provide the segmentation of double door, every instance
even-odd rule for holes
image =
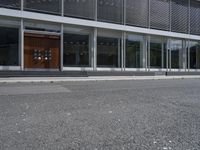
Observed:
[[[58,36],[33,34],[27,33],[25,33],[24,42],[24,65],[25,69],[30,69],[37,70],[35,69],[52,70],[59,70],[60,68],[60,37]]]

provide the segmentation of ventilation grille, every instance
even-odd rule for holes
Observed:
[[[54,14],[61,14],[61,6],[62,4],[61,0],[24,0],[24,9],[27,10],[31,11],[40,12]]]
[[[65,0],[64,3],[64,12],[65,16],[70,16],[79,18],[94,19],[95,17],[95,0]]]
[[[150,14],[151,28],[167,30],[169,30],[170,26],[170,1],[168,0],[151,0],[151,4],[150,7],[151,11]]]
[[[148,0],[127,0],[126,3],[126,24],[128,25],[132,25],[144,27],[148,27],[149,23],[147,22],[149,22],[148,18],[149,14],[149,9]]]
[[[99,21],[103,21],[115,23],[122,23],[123,13],[123,0],[97,0],[98,4],[98,19]]]
[[[20,3],[21,0],[0,0],[0,7],[1,7],[11,8],[20,9],[20,5],[21,1]]]
[[[200,35],[200,2],[198,2],[195,0],[191,0],[190,16],[190,33],[193,34]]]
[[[189,18],[188,16],[189,12],[188,14],[189,5],[188,0],[172,0],[171,5],[172,13],[171,11],[172,23],[171,27],[173,32],[189,33],[188,32],[188,18]]]

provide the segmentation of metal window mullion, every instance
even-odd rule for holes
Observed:
[[[95,0],[95,21],[99,20],[98,19],[98,2],[97,1],[99,0]]]
[[[63,62],[64,58],[63,59],[64,55],[64,26],[65,25],[61,24],[61,35],[60,46],[61,44],[60,51],[60,70],[63,71],[63,67],[64,65],[63,64],[64,60]]]
[[[148,7],[149,11],[148,9],[149,16],[148,14],[148,28],[151,28],[151,0],[148,0]]]
[[[65,4],[64,0],[62,0],[61,5],[61,16],[64,16],[64,8],[65,10],[64,5]]]
[[[123,6],[124,10],[124,15],[123,13],[124,19],[124,25],[126,25],[126,8],[127,0],[124,0],[124,8]]]
[[[20,30],[21,34],[20,32],[21,37],[20,40],[21,40],[20,44],[21,46],[21,50],[19,51],[21,51],[20,55],[21,61],[21,70],[24,70],[24,22],[22,18],[21,20],[20,27],[22,28]]]
[[[25,10],[24,9],[24,0],[21,0],[21,11]]]
[[[149,72],[150,70],[150,65],[151,67],[150,61],[151,57],[150,59],[150,40],[151,40],[150,36],[148,36],[148,40],[147,43],[148,41],[147,50],[147,55],[148,59],[147,57],[148,62],[147,63],[147,68]]]
[[[170,33],[172,30],[172,0],[170,0],[169,4],[170,2],[170,7],[169,10],[170,8],[169,14],[170,12],[169,16],[170,14]]]
[[[93,51],[93,70],[97,70],[97,28],[94,28],[93,37],[92,44],[93,42],[92,46],[93,44],[93,49],[92,47]]]
[[[191,2],[192,1],[188,0],[189,4],[188,9],[188,32],[190,35],[190,29],[191,31],[190,26],[190,19],[191,15],[190,12],[191,6]]]
[[[188,71],[190,71],[190,40],[188,40],[188,46],[186,47],[188,47],[187,51],[188,55],[188,65],[187,63],[188,67]],[[197,59],[196,58],[196,60],[197,60]]]
[[[162,39],[162,48],[161,49],[162,53],[161,58],[162,56],[162,62],[161,60],[162,65],[161,63],[162,68],[164,68],[164,38],[160,38]]]

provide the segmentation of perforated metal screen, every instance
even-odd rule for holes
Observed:
[[[151,0],[150,3],[150,24],[151,28],[167,30],[171,29],[170,28],[170,0]]]
[[[24,9],[27,10],[39,12],[54,14],[61,14],[62,2],[61,0],[24,0]]]
[[[200,2],[196,0],[191,0],[191,4],[189,5],[191,5],[190,10],[190,33],[193,34],[200,35]]]
[[[97,7],[98,13],[97,12],[98,19],[99,21],[103,21],[115,23],[122,23],[123,19],[123,0],[97,0],[97,5],[98,3]]]
[[[1,7],[13,8],[20,9],[21,4],[21,0],[0,0],[0,7]]]
[[[65,0],[64,3],[64,14],[67,16],[77,17],[80,18],[95,19],[95,0]]]
[[[149,18],[149,7],[148,0],[127,0],[126,3],[126,24],[131,25],[146,27],[148,27],[149,23],[148,16]]]
[[[188,25],[189,21],[188,23],[189,15],[189,1],[187,0],[172,0],[171,3],[171,27],[172,31],[177,32],[188,33]]]

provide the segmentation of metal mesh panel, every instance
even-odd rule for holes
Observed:
[[[191,0],[190,16],[190,32],[191,34],[195,34],[200,35],[200,2],[199,2],[195,0]]]
[[[103,21],[117,23],[122,23],[123,13],[123,0],[98,0],[98,19],[99,21]]]
[[[67,16],[69,16],[81,18],[94,19],[95,17],[95,0],[65,0],[64,3],[64,14]]]
[[[149,12],[148,14],[149,10],[149,5],[148,0],[127,0],[126,3],[126,24],[131,25],[146,27],[148,27],[148,20]]]
[[[171,5],[172,12],[171,13],[172,16],[171,17],[172,21],[171,19],[171,25],[172,31],[177,32],[188,33],[188,24],[189,8],[189,4],[188,0],[172,0]]]
[[[61,14],[61,7],[62,1],[60,0],[24,0],[24,9],[27,10],[31,11],[40,12],[51,14]]]
[[[0,0],[0,7],[13,8],[19,9],[20,7],[20,1],[22,0]]]
[[[151,28],[167,30],[169,30],[170,24],[170,1],[168,0],[151,0],[150,7],[151,11],[150,12],[150,20],[151,22],[150,21]]]

